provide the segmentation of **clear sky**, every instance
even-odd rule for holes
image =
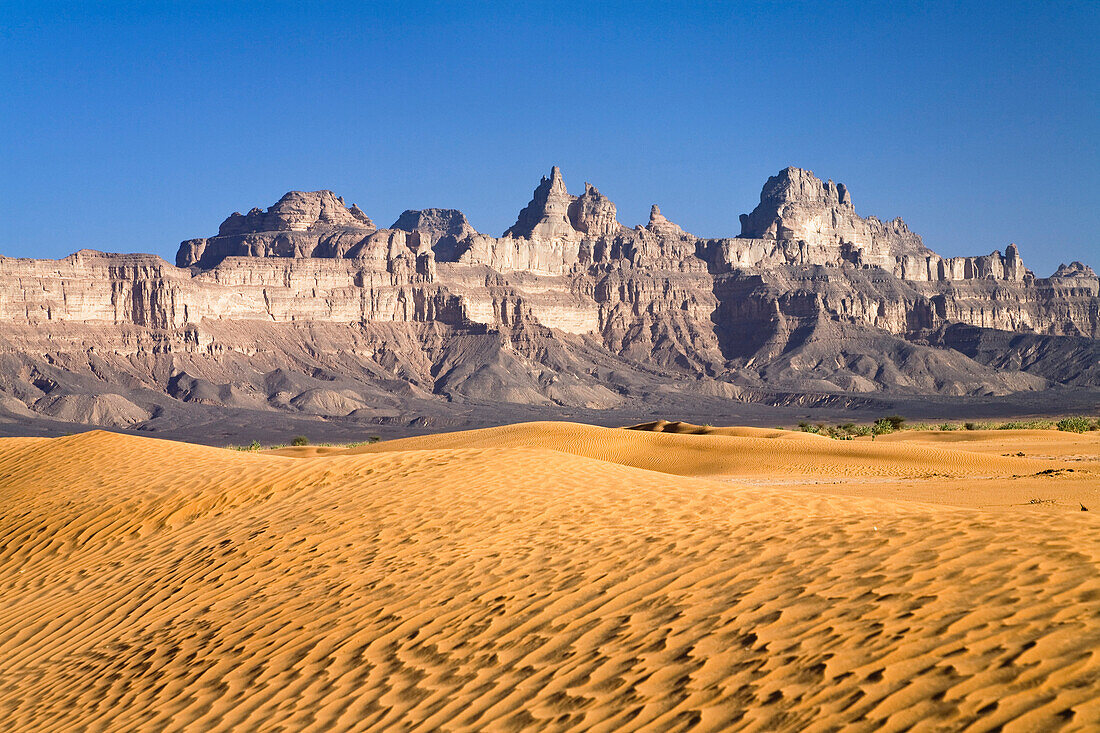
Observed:
[[[847,184],[859,214],[902,218],[935,249],[946,255],[984,254],[1016,241],[1027,264],[1045,276],[1060,262],[1079,259],[1100,267],[1100,3],[595,3],[88,3],[0,2],[0,254],[57,258],[80,248],[153,252],[172,258],[180,239],[213,235],[226,214],[272,204],[288,189],[332,189],[386,227],[406,208],[459,207],[479,230],[498,235],[512,223],[541,176],[559,164],[571,191],[590,181],[617,203],[624,224],[645,223],[651,202],[688,230],[705,237],[739,234],[738,215],[755,207],[765,178],[792,164]]]

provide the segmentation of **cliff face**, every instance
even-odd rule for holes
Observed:
[[[29,354],[47,353],[49,364],[68,364],[74,373],[95,372],[90,353],[132,360],[147,352],[160,360],[156,370],[134,372],[138,384],[176,399],[239,399],[271,409],[295,409],[321,401],[330,412],[365,410],[377,380],[409,385],[426,399],[499,400],[531,404],[609,406],[668,390],[756,400],[771,390],[822,394],[878,391],[953,394],[998,394],[1096,378],[1096,370],[1077,369],[1063,380],[1053,359],[993,359],[985,349],[954,349],[942,335],[953,325],[1028,334],[1032,351],[1057,355],[1059,347],[1036,348],[1033,341],[1100,337],[1100,278],[1081,263],[1063,266],[1050,278],[1037,278],[1025,268],[1015,245],[982,257],[942,258],[901,222],[859,217],[846,188],[792,167],[771,178],[737,238],[701,239],[684,231],[654,206],[648,224],[630,229],[617,222],[616,206],[589,183],[581,196],[571,195],[555,167],[503,237],[478,233],[456,209],[406,210],[390,228],[378,229],[364,213],[329,191],[289,193],[273,206],[227,217],[216,236],[182,242],[175,267],[151,255],[109,255],[85,250],[58,261],[0,259],[0,353],[21,361],[23,372],[44,371]],[[306,387],[284,400],[265,388],[264,369],[314,361],[319,350],[359,356],[335,371],[352,381],[339,396],[308,397]],[[36,392],[35,379],[0,386],[11,409],[54,410],[66,382],[55,374],[52,389]],[[41,344],[33,334],[63,327],[69,338]],[[81,404],[78,414],[113,414],[110,406]],[[152,407],[114,410],[132,423]],[[260,357],[265,343],[284,344],[270,359]],[[311,334],[322,328],[331,342],[322,348]]]
[[[685,232],[654,207],[648,226],[629,229],[617,222],[615,205],[588,183],[580,197],[569,194],[558,168],[542,180],[514,225],[500,238],[478,233],[458,210],[406,211],[390,229],[377,230],[357,208],[347,209],[331,192],[291,193],[267,211],[229,217],[217,237],[182,243],[176,265],[195,269],[196,275],[244,267],[265,269],[252,258],[293,259],[292,273],[301,259],[353,260],[359,281],[381,288],[376,275],[385,271],[395,286],[405,272],[417,273],[424,282],[435,282],[440,263],[487,267],[512,280],[522,272],[568,279],[531,296],[533,307],[579,291],[592,290],[589,298],[565,297],[590,314],[581,320],[590,326],[599,311],[614,311],[615,299],[598,299],[625,270],[632,281],[666,279],[669,273],[694,273],[697,281],[689,288],[710,307],[715,292],[731,290],[724,280],[760,280],[762,294],[793,289],[819,295],[823,312],[903,336],[950,321],[988,328],[1056,335],[1100,336],[1095,299],[1100,288],[1095,272],[1080,263],[1064,266],[1050,278],[1037,278],[1025,267],[1015,244],[985,256],[944,258],[929,249],[900,219],[887,223],[857,215],[845,185],[819,181],[811,172],[789,167],[767,181],[754,212],[742,216],[742,235],[736,238],[703,240]],[[558,322],[544,308],[546,326],[577,332],[574,314]],[[483,295],[467,290],[463,295],[475,313],[488,307]],[[664,309],[659,301],[628,300],[632,310]],[[463,268],[449,268],[450,276],[462,280]],[[362,317],[371,320],[386,316],[367,311]],[[229,275],[215,275],[214,279],[232,285]],[[234,257],[251,258],[243,265]]]

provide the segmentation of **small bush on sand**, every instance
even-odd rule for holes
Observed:
[[[292,446],[300,447],[309,445],[310,442],[307,436],[300,435],[293,438],[291,442]]]
[[[254,440],[247,446],[240,446],[232,445],[226,447],[229,449],[243,452],[252,451],[258,451],[262,449],[261,445],[258,441]]]
[[[1028,421],[1010,421],[997,425],[995,429],[1002,430],[1042,429],[1050,429],[1055,426],[1051,421],[1045,420],[1032,420]]]
[[[1068,432],[1081,433],[1086,432],[1093,428],[1093,422],[1089,418],[1081,417],[1067,417],[1057,422],[1057,426],[1058,430]]]
[[[899,415],[891,415],[881,419],[891,424],[894,430],[901,430],[906,422],[905,418]]]
[[[897,429],[892,421],[887,418],[882,418],[875,422],[871,430],[873,435],[887,434],[895,432]]]

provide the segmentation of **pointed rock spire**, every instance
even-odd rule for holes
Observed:
[[[562,194],[567,194],[566,187],[559,166],[552,166],[550,181],[550,189],[551,193]]]
[[[580,233],[575,230],[569,220],[569,209],[576,197],[569,195],[559,168],[553,165],[550,178],[544,176],[535,190],[531,201],[520,213],[515,224],[505,232],[505,236],[521,238],[552,238],[561,237],[573,239],[580,237]]]
[[[685,233],[681,227],[667,219],[661,212],[658,204],[653,204],[651,208],[650,219],[646,229],[656,234],[673,235],[681,235]]]

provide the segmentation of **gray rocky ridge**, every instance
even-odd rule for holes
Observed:
[[[1092,268],[1078,261],[1074,261],[1068,264],[1061,264],[1052,276],[1054,278],[1094,278],[1096,275]]]
[[[631,229],[618,222],[616,206],[590,183],[575,197],[556,166],[540,183],[513,226],[499,238],[477,231],[459,210],[407,210],[388,228],[378,229],[366,214],[329,191],[290,192],[271,207],[229,216],[214,236],[181,242],[175,266],[151,255],[113,255],[83,250],[58,261],[0,258],[0,411],[117,425],[152,425],[162,414],[199,405],[378,420],[414,401],[572,406],[599,409],[646,403],[658,396],[777,403],[850,399],[852,395],[991,395],[1100,384],[1100,279],[1083,263],[1064,265],[1049,279],[1027,270],[1015,244],[983,256],[944,258],[930,249],[899,218],[889,223],[857,214],[847,187],[789,167],[767,181],[755,210],[741,217],[741,236],[706,240],[686,232],[653,206],[648,224]]]

